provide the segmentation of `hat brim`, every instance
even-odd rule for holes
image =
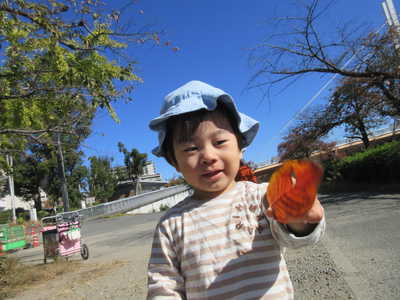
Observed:
[[[152,150],[153,154],[158,157],[162,157],[166,155],[162,150],[162,145],[165,139],[166,133],[166,121],[173,116],[184,114],[204,109],[211,111],[215,110],[219,101],[223,102],[234,115],[238,123],[238,128],[243,137],[243,147],[247,147],[254,140],[259,128],[259,122],[243,113],[239,112],[231,96],[223,91],[198,81],[192,81],[166,96],[166,101],[174,102],[174,97],[180,93],[190,94],[184,88],[190,89],[186,86],[195,85],[197,89],[199,84],[202,89],[202,93],[192,93],[189,97],[185,97],[183,102],[181,98],[178,98],[176,105],[169,105],[161,115],[153,119],[149,124],[150,129],[158,132],[159,145]]]

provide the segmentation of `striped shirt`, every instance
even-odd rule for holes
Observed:
[[[235,187],[223,194],[211,200],[197,200],[190,196],[169,210],[160,220],[156,228],[148,268],[148,299],[156,300],[179,299],[197,300],[206,299],[240,299],[293,299],[293,289],[283,255],[283,247],[298,247],[317,242],[325,231],[325,219],[322,220],[310,235],[303,237],[297,237],[287,231],[285,226],[265,216],[263,212],[265,208],[263,205],[267,184],[257,184],[243,181],[236,183]]]

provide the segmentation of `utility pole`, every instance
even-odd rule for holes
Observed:
[[[9,182],[9,187],[11,199],[12,221],[14,223],[16,223],[16,208],[15,199],[14,182],[12,174],[13,166],[13,157],[7,154],[6,157],[7,165],[9,166],[11,174],[8,176]]]
[[[60,139],[60,133],[57,133],[58,157],[59,155],[58,163],[59,161],[60,176],[62,184],[62,192],[63,200],[64,212],[68,212],[69,210],[69,199],[65,174],[64,160],[63,155]]]

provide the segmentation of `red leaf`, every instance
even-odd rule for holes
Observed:
[[[274,172],[269,182],[267,194],[267,200],[277,220],[282,223],[287,223],[290,218],[298,218],[304,216],[313,205],[322,176],[323,172],[322,168],[316,163],[309,160],[288,160],[278,170]]]

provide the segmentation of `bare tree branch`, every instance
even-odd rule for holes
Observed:
[[[322,35],[318,30],[318,21],[334,2],[330,0],[325,7],[320,8],[322,1],[314,0],[306,7],[305,17],[292,17],[282,18],[277,21],[295,29],[289,32],[276,32],[265,42],[259,45],[251,51],[250,56],[251,65],[256,66],[257,70],[250,80],[250,87],[268,86],[270,88],[281,82],[301,75],[314,73],[327,74],[337,74],[345,77],[371,79],[378,81],[387,80],[400,80],[400,58],[394,50],[393,39],[394,32],[390,30],[382,34],[377,31],[368,35],[356,33],[361,30],[365,30],[363,26],[349,31],[347,25],[336,30],[337,36],[329,35]],[[399,97],[392,95],[392,100],[400,101]],[[382,94],[388,95],[388,91],[382,90]],[[383,87],[380,83],[377,87]]]

